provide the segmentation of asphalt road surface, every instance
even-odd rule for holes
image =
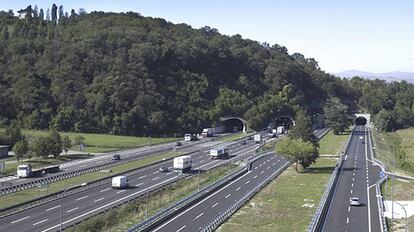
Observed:
[[[172,171],[159,173],[158,167],[143,170],[142,171],[129,177],[130,188],[122,190],[112,189],[110,183],[77,193],[63,198],[62,205],[56,200],[0,219],[0,231],[54,231],[59,230],[59,215],[60,207],[62,207],[62,221],[63,227],[73,224],[81,220],[97,213],[126,201],[136,196],[175,180],[178,174]],[[246,155],[250,155],[254,154],[257,144],[250,140],[245,146],[238,141],[229,143],[230,154],[235,157],[231,159],[241,159]],[[207,168],[228,161],[226,160],[211,160],[209,156],[209,150],[193,154],[193,168],[196,170],[203,170]],[[172,160],[167,168],[172,169]]]
[[[331,232],[331,231],[344,232],[342,231],[353,232],[372,231],[377,232],[381,230],[379,211],[377,204],[375,188],[381,169],[377,164],[373,163],[371,151],[371,142],[368,137],[368,132],[366,127],[358,124],[355,128],[354,133],[351,139],[348,151],[343,158],[345,159],[343,165],[334,195],[330,205],[329,209],[322,231]],[[350,206],[350,197],[358,197],[361,204],[360,206]]]

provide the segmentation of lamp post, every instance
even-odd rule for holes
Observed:
[[[401,204],[397,202],[394,202],[397,204],[401,207],[403,208],[405,215],[405,232],[409,231],[408,230],[408,224],[407,213],[405,207]]]
[[[59,221],[59,231],[62,231],[62,207],[63,209],[62,201],[63,195],[69,190],[83,186],[85,186],[88,184],[86,183],[82,183],[82,184],[74,186],[67,188],[61,193],[60,198],[60,211],[59,216],[60,214]]]

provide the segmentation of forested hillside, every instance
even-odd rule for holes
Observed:
[[[413,111],[414,87],[404,82],[388,84],[382,81],[371,81],[358,78],[343,80],[322,71],[315,60],[297,53],[290,55],[285,47],[278,45],[261,44],[255,41],[244,39],[239,35],[229,36],[222,35],[215,29],[206,26],[200,29],[194,29],[185,24],[173,24],[163,19],[144,17],[137,13],[72,12],[68,14],[54,5],[50,15],[35,9],[23,19],[13,16],[12,12],[0,12],[0,124],[4,126],[12,122],[19,122],[24,128],[44,129],[53,127],[60,131],[94,132],[131,135],[160,135],[187,132],[199,132],[201,128],[209,126],[220,117],[235,116],[246,118],[254,129],[265,127],[270,119],[283,113],[295,114],[301,108],[309,114],[321,113],[328,98],[337,97],[353,111],[360,107],[381,116],[387,130],[414,125]]]

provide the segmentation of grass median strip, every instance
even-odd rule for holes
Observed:
[[[78,185],[83,183],[101,179],[117,173],[135,169],[155,162],[163,159],[170,158],[176,156],[180,154],[180,152],[168,152],[148,157],[138,160],[115,166],[111,168],[111,173],[100,172],[100,171],[89,173],[60,181],[50,183],[48,187],[37,188],[33,188],[6,195],[0,197],[0,208],[3,208],[28,201],[33,199],[39,197],[55,192],[59,191],[70,186]]]
[[[201,188],[218,180],[238,168],[237,164],[230,167],[220,167],[212,171],[200,174],[198,177],[194,177],[190,179],[183,179],[178,181],[171,185],[167,186],[160,191],[152,194],[147,198],[141,199],[134,202],[128,203],[118,208],[110,210],[102,215],[93,218],[80,224],[73,228],[68,229],[68,231],[101,231],[105,232],[114,231],[125,231],[129,228],[138,223],[145,220],[147,216],[155,213],[167,206],[187,196]],[[146,216],[147,206],[148,208],[148,214]]]
[[[217,230],[223,232],[239,231],[237,232],[252,231],[270,232],[279,231],[306,231],[312,217],[315,212],[324,191],[327,183],[336,164],[337,160],[330,158],[320,158],[315,164],[303,172],[299,173],[291,166],[256,195],[232,217]]]
[[[319,153],[323,155],[324,154],[336,155],[340,154],[341,151],[346,141],[349,136],[350,131],[347,131],[342,134],[338,135],[335,135],[331,129],[319,142],[320,146]]]

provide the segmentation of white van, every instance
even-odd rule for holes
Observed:
[[[117,176],[112,178],[112,188],[116,188],[120,189],[127,188],[129,184],[128,182],[128,178],[125,176]]]

